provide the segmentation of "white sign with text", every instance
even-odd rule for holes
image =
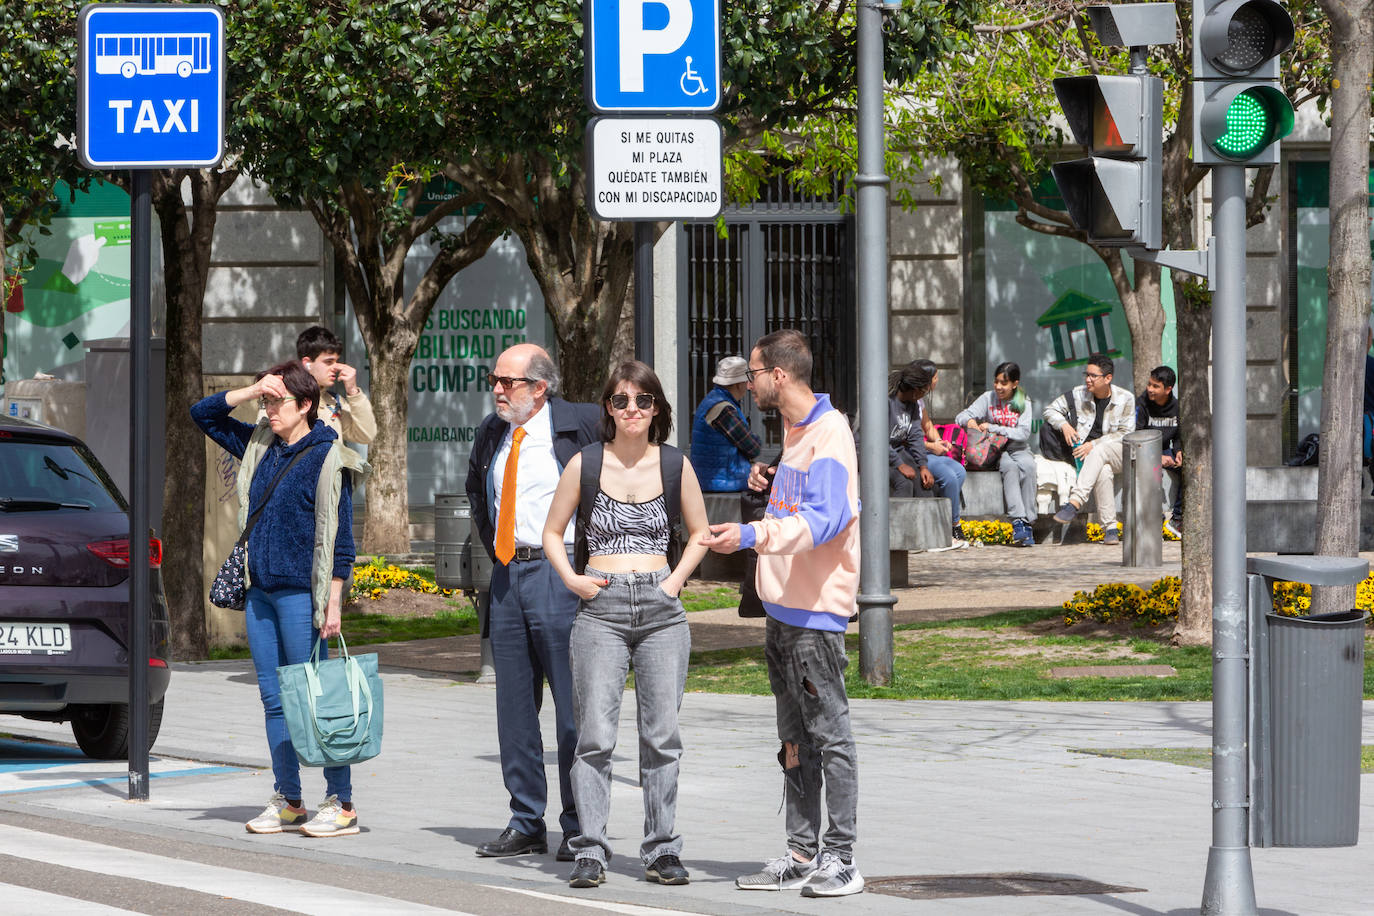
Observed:
[[[719,124],[711,118],[594,118],[588,124],[588,205],[595,217],[604,220],[644,221],[715,218],[721,211],[723,203],[722,135]]]

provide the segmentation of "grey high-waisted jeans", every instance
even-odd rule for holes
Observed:
[[[669,597],[659,585],[670,574],[667,566],[655,572],[622,574],[602,572],[589,565],[585,574],[610,580],[594,599],[582,601],[572,628],[570,650],[578,741],[571,773],[582,833],[569,844],[577,857],[608,863],[612,853],[607,832],[610,804],[612,756],[616,746],[620,710],[628,669],[634,667],[639,743],[639,767],[644,809],[644,837],[639,854],[646,866],[665,853],[680,855],[682,839],[675,831],[675,812],[681,742],[678,721],[690,649],[690,636],[684,608],[677,598]]]
[[[789,847],[806,858],[814,858],[822,846],[849,863],[856,834],[857,804],[857,752],[852,733],[844,675],[847,664],[843,632],[824,631],[787,625],[769,616],[766,625],[766,656],[770,685],[776,701],[778,737],[783,742],[797,745],[797,760],[787,761],[785,749],[779,755],[784,768],[785,820]],[[828,824],[821,838],[822,817],[828,814]],[[822,783],[824,787],[824,811],[822,805]]]

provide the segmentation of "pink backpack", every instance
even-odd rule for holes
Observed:
[[[966,429],[955,424],[944,424],[933,427],[942,439],[951,445],[945,456],[962,463],[968,440]]]

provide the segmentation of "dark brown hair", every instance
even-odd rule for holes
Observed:
[[[631,360],[622,363],[611,372],[603,388],[601,403],[603,414],[601,425],[601,436],[604,442],[614,441],[616,429],[609,407],[609,401],[621,382],[628,382],[654,397],[658,413],[651,421],[649,431],[649,442],[656,444],[666,441],[672,427],[672,410],[664,395],[660,381],[652,369],[644,363],[636,360]]]
[[[290,395],[295,398],[298,405],[302,402],[309,401],[311,406],[306,414],[308,426],[313,428],[317,419],[320,399],[320,389],[315,379],[304,367],[298,359],[277,365],[261,372],[255,377],[256,381],[270,375],[276,375],[281,377]]]
[[[794,379],[805,385],[810,386],[813,363],[812,354],[806,338],[801,332],[794,329],[782,329],[760,337],[754,345],[759,351],[765,367],[780,367]]]

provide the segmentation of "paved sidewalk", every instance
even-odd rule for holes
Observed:
[[[259,768],[243,772],[153,780],[148,804],[129,804],[121,785],[90,786],[0,797],[2,808],[241,849],[299,857],[303,874],[322,863],[353,865],[359,890],[404,873],[547,893],[539,909],[563,913],[571,901],[592,900],[728,915],[771,911],[867,914],[1122,914],[1160,916],[1198,911],[1210,838],[1210,775],[1206,771],[1162,763],[1113,759],[1079,753],[1077,749],[1135,746],[1205,747],[1210,743],[1209,703],[900,702],[867,700],[853,702],[861,790],[857,861],[868,879],[947,876],[956,886],[993,873],[1075,877],[1127,889],[1087,896],[985,896],[912,900],[870,892],[841,902],[735,890],[732,880],[785,849],[771,698],[689,694],[684,702],[679,824],[693,881],[686,887],[664,888],[644,882],[636,861],[642,814],[636,780],[633,694],[623,708],[610,829],[617,853],[603,888],[574,892],[564,883],[570,867],[547,856],[482,860],[473,849],[505,826],[507,811],[497,763],[493,691],[448,677],[391,669],[386,672],[386,751],[353,771],[363,834],[326,842],[294,836],[260,837],[245,833],[241,824],[260,810],[271,789],[258,695],[248,661],[176,664],[156,754]],[[1366,848],[1374,836],[1369,777],[1364,777],[1363,849],[1253,850],[1255,881],[1263,914],[1370,914],[1374,885]],[[69,740],[66,727],[10,720],[5,730]],[[320,775],[306,772],[307,803],[323,794]],[[1374,706],[1366,703],[1365,740],[1374,739]],[[551,702],[544,703],[545,735],[552,735]]]

